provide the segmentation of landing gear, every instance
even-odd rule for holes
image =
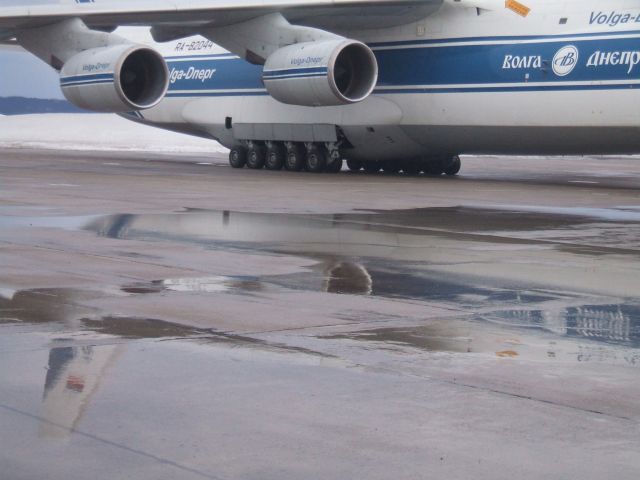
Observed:
[[[337,173],[341,171],[344,163],[343,158],[344,151],[354,147],[350,145],[346,146],[340,142],[286,142],[269,140],[265,141],[244,140],[237,145],[231,148],[229,155],[229,164],[236,169],[247,167],[255,170],[263,168],[274,171],[284,169],[297,172],[304,170],[315,173]],[[450,176],[457,175],[461,168],[461,161],[458,155],[435,154],[421,157],[412,157],[402,160],[368,161],[349,159],[345,160],[350,171],[358,171],[363,169],[367,173],[371,174],[383,171],[388,174],[397,174],[401,171],[406,175],[416,176],[423,172],[428,176],[439,176],[443,174]]]
[[[400,172],[401,168],[400,162],[391,160],[386,160],[388,161],[382,162],[382,168],[385,173],[390,174],[396,174]]]
[[[363,162],[363,167],[365,172],[371,174],[380,172],[381,166],[379,162],[367,161],[368,162]]]
[[[285,161],[285,170],[297,172],[300,171],[304,168],[305,160],[305,155],[306,153],[304,148],[302,145],[295,143],[287,143],[287,151]]]
[[[325,169],[327,165],[327,155],[324,148],[318,147],[314,145],[309,148],[306,155],[305,164],[306,170],[313,173],[322,173]]]
[[[275,171],[280,170],[284,167],[286,153],[285,149],[281,144],[277,143],[270,143],[267,147],[266,154],[265,167],[267,170],[271,170]]]
[[[348,159],[346,163],[347,163],[347,167],[352,171],[360,171],[363,167],[363,162],[356,160]]]
[[[454,155],[456,156],[451,157],[449,164],[444,168],[444,174],[448,175],[449,176],[454,176],[458,174],[461,168],[461,161],[459,155]]]
[[[419,174],[421,170],[421,166],[418,161],[412,159],[410,160],[406,160],[402,162],[402,170],[405,174],[410,175],[417,175]]]
[[[230,150],[229,157],[229,162],[232,168],[241,169],[246,165],[247,157],[247,149],[243,146],[239,145],[234,147]]]
[[[266,160],[265,149],[263,146],[254,144],[249,147],[247,154],[247,159],[246,163],[248,168],[257,170],[263,168]]]
[[[325,170],[328,173],[338,173],[342,170],[343,164],[343,160],[340,158],[336,159],[335,158],[332,162],[328,164]]]
[[[443,172],[444,158],[440,157],[434,157],[430,157],[425,159],[422,163],[422,168],[423,172],[427,175],[434,176],[442,175]]]

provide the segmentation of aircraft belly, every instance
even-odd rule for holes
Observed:
[[[508,127],[433,125],[409,125],[402,128],[411,139],[420,139],[425,153],[491,154],[530,155],[549,155],[632,154],[640,152],[640,127],[574,127],[512,126]]]
[[[404,109],[403,129],[409,137],[429,150],[464,153],[511,153],[516,154],[541,153],[631,153],[640,151],[640,90],[630,90],[514,93],[459,93],[398,95],[393,99]]]

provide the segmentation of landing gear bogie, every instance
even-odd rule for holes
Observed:
[[[328,173],[339,173],[342,169],[343,165],[343,161],[340,157],[339,159],[334,159],[332,162],[327,165],[325,171]]]
[[[364,162],[363,163],[363,168],[366,173],[372,174],[377,173],[379,172],[381,168],[381,164],[379,162],[371,161],[366,161]]]
[[[355,172],[362,170],[363,166],[363,162],[358,160],[349,159],[348,158],[346,162],[349,170]]]
[[[401,168],[400,162],[391,160],[387,160],[389,161],[382,162],[382,170],[387,174],[396,174],[400,172]]]
[[[344,146],[337,142],[304,142],[252,141],[247,140],[242,142],[230,149],[229,160],[231,167],[239,169],[245,167],[256,170],[264,167],[268,170],[274,171],[283,169],[296,172],[304,170],[314,173],[337,173],[341,171],[344,164],[343,150]],[[438,154],[397,160],[374,161],[356,160],[347,158],[346,163],[350,171],[357,172],[363,170],[369,174],[379,173],[381,169],[388,174],[397,174],[401,172],[406,176],[417,176],[423,173],[427,176],[438,176],[442,175],[453,176],[457,175],[461,168],[461,161],[458,155]]]
[[[421,167],[420,163],[413,159],[411,160],[406,160],[402,162],[402,170],[404,174],[414,176],[419,175],[420,171],[421,171]]]

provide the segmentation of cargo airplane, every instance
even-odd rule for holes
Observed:
[[[19,45],[59,71],[61,88],[68,101],[88,110],[116,113],[140,123],[213,139],[230,148],[229,164],[236,167],[338,172],[346,158],[349,169],[356,170],[456,175],[460,168],[459,154],[622,154],[640,151],[640,0],[127,0],[0,0],[0,42]]]

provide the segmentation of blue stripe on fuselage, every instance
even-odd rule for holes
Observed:
[[[621,88],[639,88],[640,72],[640,31],[613,33],[533,37],[493,37],[431,40],[423,42],[401,42],[373,45],[380,48],[374,51],[380,67],[376,93],[447,93],[463,91],[516,91]],[[183,61],[167,58],[170,71],[213,69],[216,73],[204,81],[192,78],[173,79],[167,96],[200,96],[249,95],[266,94],[262,77],[284,73],[279,71],[263,72],[261,66],[253,65],[239,58],[229,57],[218,59],[203,54],[203,60]],[[554,59],[563,47],[574,46],[577,53],[577,63],[568,66],[569,72],[561,76],[554,67]],[[494,42],[490,45],[477,42]]]
[[[105,73],[101,74],[96,74],[76,75],[64,77],[61,78],[60,81],[62,84],[69,83],[74,83],[79,81],[98,80],[104,80],[109,79],[113,80],[115,74],[111,73]]]

